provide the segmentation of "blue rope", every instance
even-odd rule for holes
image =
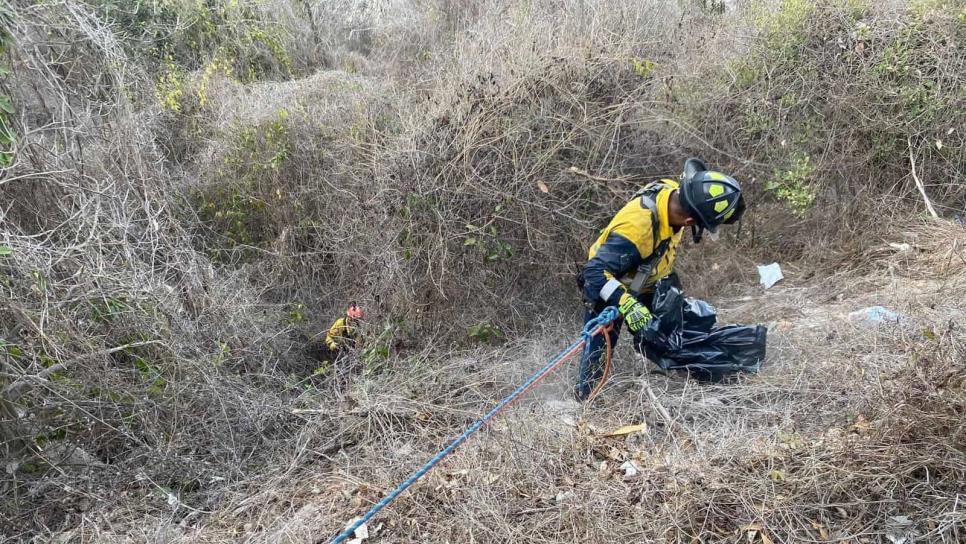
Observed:
[[[616,307],[608,307],[596,317],[586,323],[581,333],[581,338],[556,356],[545,366],[478,420],[445,448],[428,461],[401,484],[375,505],[360,518],[332,540],[330,544],[340,544],[353,535],[356,530],[371,519],[386,506],[393,502],[396,498],[459,446],[510,403],[529,389],[532,385],[554,369],[568,353],[574,350],[583,342],[588,347],[591,338],[605,326],[617,318],[618,314]]]

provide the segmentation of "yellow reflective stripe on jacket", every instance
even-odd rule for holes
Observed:
[[[643,261],[648,258],[662,241],[670,239],[668,248],[660,262],[655,264],[644,286],[651,286],[658,280],[672,273],[676,250],[683,236],[684,228],[675,232],[668,220],[668,208],[670,196],[679,186],[678,182],[668,179],[664,179],[660,182],[668,187],[656,194],[656,208],[658,212],[658,230],[657,244],[655,244],[650,210],[643,206],[640,197],[636,197],[625,205],[615,216],[590,248],[588,254],[588,259],[592,259],[611,233],[616,233],[630,241],[638,251]],[[637,270],[634,270],[617,279],[626,285],[630,284]],[[615,279],[611,273],[605,272],[607,279]]]

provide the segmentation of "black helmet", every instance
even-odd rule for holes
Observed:
[[[708,170],[704,163],[698,159],[690,158],[685,163],[680,186],[681,201],[687,213],[696,220],[697,224],[693,229],[695,241],[700,242],[704,228],[714,233],[719,225],[733,223],[739,220],[745,209],[745,205],[739,184],[733,177],[714,171]]]

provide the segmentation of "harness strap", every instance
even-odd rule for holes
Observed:
[[[653,182],[634,195],[641,197],[641,205],[650,211],[652,222],[653,250],[650,256],[640,264],[628,290],[635,297],[639,296],[654,267],[660,262],[669,247],[671,239],[667,239],[659,243],[660,224],[657,213],[656,195],[668,186],[659,182]]]

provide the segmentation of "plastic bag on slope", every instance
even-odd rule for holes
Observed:
[[[761,325],[745,326],[732,325],[716,328],[709,333],[698,335],[686,335],[683,347],[657,361],[658,365],[667,370],[686,370],[699,379],[717,381],[730,374],[742,371],[756,374],[766,354],[767,328]]]
[[[684,299],[683,313],[684,331],[710,332],[717,322],[716,309],[708,302],[701,300],[688,297]]]
[[[673,280],[668,277],[657,282],[651,303],[650,308],[653,317],[644,328],[635,335],[635,345],[645,348],[647,352],[640,349],[649,359],[654,360],[668,352],[680,349],[683,344],[684,319],[683,314],[684,297],[682,291],[673,285]]]
[[[713,306],[703,301],[685,298],[681,290],[662,280],[656,286],[651,308],[654,317],[635,339],[636,348],[649,359],[665,369],[687,371],[702,379],[718,380],[727,375],[738,371],[757,372],[765,355],[767,339],[767,328],[761,325],[715,327],[716,313]]]

